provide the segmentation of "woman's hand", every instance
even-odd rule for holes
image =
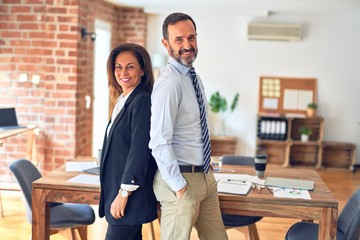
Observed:
[[[121,196],[121,195],[119,192],[118,194],[114,200],[111,205],[110,212],[112,216],[116,219],[119,219],[125,216],[125,210],[126,206],[129,196],[125,197]]]

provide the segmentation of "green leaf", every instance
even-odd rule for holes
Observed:
[[[225,112],[227,109],[227,102],[225,98],[221,96],[219,92],[214,92],[216,93],[212,94],[210,99],[209,104],[211,111],[216,112],[214,113]]]
[[[237,106],[239,98],[239,93],[235,93],[237,94],[235,95],[231,105],[231,109],[230,107],[231,112],[233,112]]]
[[[313,102],[310,103],[306,106],[311,109],[317,109],[317,104]]]
[[[298,130],[300,134],[302,134],[311,135],[312,133],[312,129],[310,127],[306,126],[301,126]]]

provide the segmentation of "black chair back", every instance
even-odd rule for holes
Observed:
[[[32,202],[32,182],[42,177],[41,173],[38,170],[29,160],[24,159],[20,159],[15,161],[10,164],[9,168],[12,172],[16,178],[19,184],[24,196],[27,203],[31,210]]]
[[[344,239],[360,239],[360,187],[352,196],[346,204],[340,214],[338,219],[337,230],[344,234],[345,235]]]
[[[222,163],[224,164],[235,165],[250,166],[254,166],[254,157],[247,156],[233,155],[224,155],[222,158]]]

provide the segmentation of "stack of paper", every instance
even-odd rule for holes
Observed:
[[[275,197],[292,198],[309,199],[310,201],[311,197],[308,190],[297,189],[283,188],[277,188],[273,187],[272,189]]]
[[[98,175],[96,175],[80,174],[66,181],[69,182],[73,183],[88,184],[96,185],[100,186],[100,179]]]
[[[220,174],[214,174],[215,178],[218,183],[218,192],[222,193],[226,193],[243,195],[247,195],[251,188],[252,184],[253,183],[247,180],[246,180],[249,176],[250,175],[240,174],[224,174],[218,173]]]
[[[67,172],[78,171],[83,171],[84,169],[96,167],[97,166],[96,161],[67,161],[66,164],[66,170]]]

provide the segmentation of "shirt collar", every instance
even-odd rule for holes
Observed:
[[[115,105],[117,102],[121,102],[123,105],[125,102],[134,90],[134,89],[125,96],[124,96],[122,92],[116,101]]]
[[[174,59],[175,58],[169,57],[168,62],[170,64],[176,68],[182,75],[186,75],[190,69],[190,68],[181,64]]]

